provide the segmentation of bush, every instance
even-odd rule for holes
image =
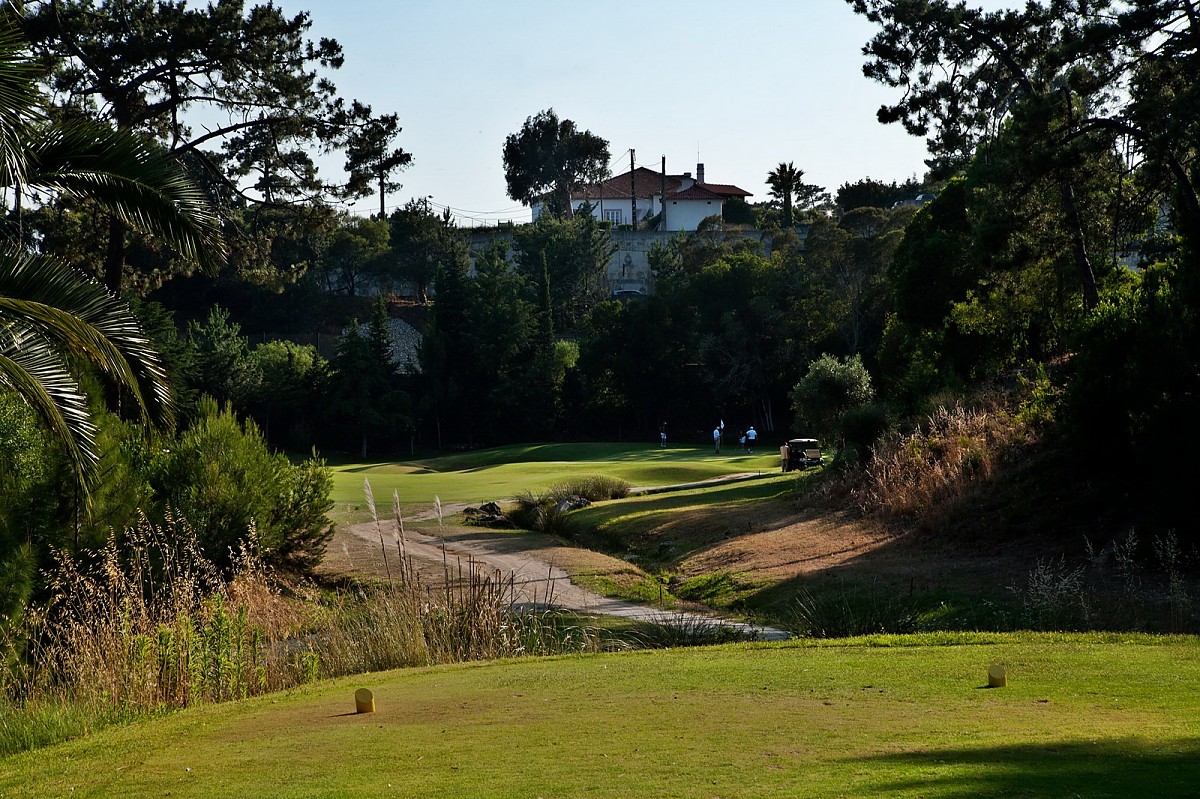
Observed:
[[[628,496],[631,488],[630,484],[626,480],[600,475],[591,475],[557,483],[551,486],[547,495],[557,500],[570,496],[578,496],[592,502],[623,498]]]
[[[0,633],[3,633],[5,617],[17,615],[32,590],[39,553],[50,543],[59,543],[55,539],[61,519],[60,492],[63,476],[56,451],[39,428],[37,416],[19,397],[8,392],[0,392]]]
[[[567,517],[572,497],[566,494],[555,496],[548,492],[540,495],[525,491],[513,498],[514,506],[507,511],[506,517],[518,528],[571,538],[575,531]]]
[[[219,412],[213,400],[206,398],[200,402],[197,422],[179,436],[171,451],[164,454],[151,480],[157,496],[195,525],[204,554],[224,567],[252,526],[256,529],[265,560],[272,565],[292,569],[308,569],[317,564],[334,529],[324,514],[333,506],[329,496],[333,481],[323,462],[314,457],[294,467],[285,456],[271,452],[257,426],[251,421],[240,424],[228,406]]]
[[[597,475],[592,475],[554,484],[542,494],[536,494],[526,491],[513,498],[514,505],[505,515],[517,527],[571,538],[575,531],[568,518],[569,512],[577,507],[599,501],[628,497],[630,484],[623,479]]]
[[[846,449],[852,450],[857,461],[861,462],[866,460],[866,455],[887,430],[890,423],[888,411],[882,404],[870,403],[847,409],[841,416],[838,423]]]
[[[844,361],[827,354],[810,363],[807,373],[795,386],[791,394],[792,407],[796,417],[796,428],[827,442],[834,440],[839,432],[839,419],[850,409],[870,402],[875,398],[871,378],[858,354]]]

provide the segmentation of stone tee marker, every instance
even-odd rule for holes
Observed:
[[[988,688],[1005,687],[1007,684],[1007,674],[1006,669],[1003,665],[997,664],[989,666],[988,673]]]
[[[355,693],[356,713],[361,714],[375,712],[375,703],[373,695],[371,691],[365,688],[360,688]]]

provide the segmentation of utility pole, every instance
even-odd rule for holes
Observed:
[[[660,211],[660,219],[659,230],[663,231],[667,230],[666,223],[666,206],[665,201],[666,197],[665,193],[666,189],[666,160],[664,154],[661,161],[661,166]]]
[[[378,177],[379,181],[380,209],[380,220],[386,220],[385,193],[385,188],[386,172],[381,160],[380,164]]]
[[[636,179],[635,172],[636,168],[635,161],[635,152],[631,147],[630,151],[631,165],[631,192],[632,214],[632,228],[635,232],[638,226],[637,213],[636,190]]]

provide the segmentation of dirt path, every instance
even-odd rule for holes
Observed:
[[[1062,547],[1041,537],[1015,535],[984,539],[929,534],[889,526],[851,513],[803,510],[788,503],[737,504],[678,509],[639,536],[638,550],[679,552],[674,571],[682,580],[722,572],[749,584],[759,583],[794,591],[802,588],[843,593],[849,585],[886,597],[935,593],[990,601],[1011,595],[1013,585],[1022,585],[1039,557],[1053,557]],[[445,528],[446,564],[456,570],[473,562],[513,578],[522,591],[522,601],[545,602],[582,612],[611,614],[630,618],[738,625],[697,614],[679,614],[601,597],[571,582],[567,574],[594,574],[618,581],[641,578],[628,562],[589,550],[572,547],[548,536],[454,526]],[[373,524],[340,527],[326,556],[326,566],[333,572],[382,576],[379,536]],[[438,585],[446,579],[440,538],[409,533],[410,549],[427,585]],[[787,637],[781,630],[763,630],[762,638]],[[386,528],[386,546],[396,559],[390,526]],[[443,507],[445,515],[462,512],[463,505]],[[736,480],[758,475],[737,475]]]
[[[474,567],[499,574],[502,580],[512,580],[516,602],[520,604],[550,605],[578,612],[617,616],[634,620],[698,627],[720,625],[748,633],[765,640],[781,640],[791,636],[779,629],[751,625],[692,612],[662,610],[603,597],[572,582],[566,571],[554,562],[553,549],[529,549],[527,543],[517,536],[480,529],[477,533],[455,528],[442,537],[408,529],[402,542],[397,539],[392,524],[382,525],[383,541],[381,553],[380,528],[369,522],[342,527],[346,534],[333,544],[334,558],[339,544],[351,572],[363,572],[364,568],[355,566],[353,553],[357,553],[360,564],[372,557],[378,562],[387,553],[397,565],[401,548],[420,573],[434,580],[444,580],[446,574],[457,575]],[[463,507],[447,505],[442,508],[444,515],[460,512]],[[418,517],[412,521],[432,519],[432,513]],[[379,568],[370,568],[371,574],[379,574]],[[347,537],[354,539],[353,548]]]

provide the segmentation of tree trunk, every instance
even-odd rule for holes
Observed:
[[[770,394],[763,390],[760,396],[760,408],[762,415],[764,432],[772,432],[776,429],[773,417],[773,406],[771,400]]]
[[[1059,181],[1064,213],[1072,242],[1072,252],[1083,291],[1085,308],[1090,310],[1098,304],[1098,291],[1094,272],[1087,253],[1086,243],[1072,185],[1069,179],[1064,178]]]

